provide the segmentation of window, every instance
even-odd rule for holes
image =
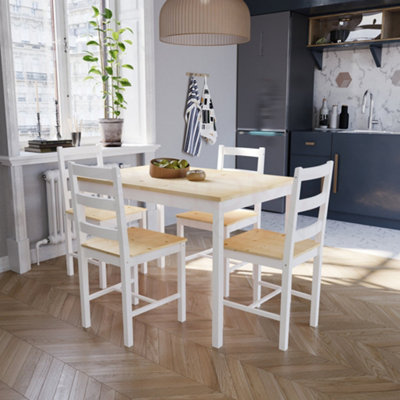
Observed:
[[[39,128],[42,139],[55,138],[57,134],[56,125],[60,125],[59,132],[63,138],[69,138],[76,125],[80,124],[83,141],[92,139],[98,141],[98,119],[103,117],[103,106],[100,92],[91,80],[85,81],[89,65],[82,60],[90,33],[94,32],[88,21],[93,17],[92,5],[100,8],[104,0],[9,0],[10,8],[11,33],[13,44],[13,50],[19,138],[21,143],[38,136]],[[128,51],[135,54],[128,56],[138,62],[135,66],[134,75],[128,78],[133,82],[129,104],[130,109],[127,118],[136,121],[135,129],[129,129],[130,137],[127,142],[143,142],[143,140],[135,140],[134,136],[143,132],[143,124],[138,122],[147,120],[145,115],[134,115],[146,111],[136,100],[143,97],[145,67],[139,63],[138,51],[143,49],[143,15],[144,0],[134,2],[121,2],[122,23],[131,27],[134,31],[134,44]],[[119,8],[119,0],[112,0],[112,4]]]

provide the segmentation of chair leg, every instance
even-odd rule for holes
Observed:
[[[186,279],[185,272],[186,274],[185,265],[185,243],[181,243],[181,250],[177,253],[178,263],[178,292],[180,296],[178,300],[178,322],[182,322],[186,321]]]
[[[134,293],[138,295],[139,293],[139,283],[138,270],[138,266],[136,265],[134,266],[133,267],[133,271],[134,289]],[[136,297],[134,297],[133,301],[133,305],[138,305],[139,303],[139,299]]]
[[[256,264],[253,264],[253,302],[259,301],[261,297],[261,287],[259,283],[261,280],[261,270],[260,265]]]
[[[313,267],[312,287],[311,300],[310,326],[314,327],[318,327],[319,313],[320,294],[321,280],[321,269],[322,265],[321,254],[319,254],[314,258]]]
[[[228,258],[224,258],[224,264],[225,280],[224,285],[225,283],[224,293],[224,297],[229,297],[230,293],[230,265],[229,260]]]
[[[225,274],[224,291],[224,297],[229,297],[230,293],[230,272],[231,274],[230,267],[230,262],[229,258],[224,258],[224,270]],[[229,231],[225,228],[224,229],[224,238],[226,239],[230,237],[230,235]]]
[[[123,329],[124,345],[127,347],[133,347],[133,333],[132,310],[131,283],[131,267],[127,264],[122,264],[121,267],[121,285],[122,305],[123,325]]]
[[[292,276],[292,270],[290,265],[285,265],[283,269],[282,276],[281,308],[280,315],[280,321],[279,344],[279,349],[285,352],[288,348],[289,335],[290,315],[291,298]]]
[[[164,233],[165,231],[165,209],[164,205],[158,204],[157,204],[158,224],[158,231]],[[165,264],[166,260],[164,255],[157,260],[157,263],[158,267],[162,269],[165,268]]]
[[[184,237],[184,226],[178,217],[177,222],[177,236],[182,237]]]
[[[80,252],[78,261],[79,273],[80,296],[81,304],[81,315],[82,325],[85,329],[91,326],[90,306],[89,293],[89,279],[88,262],[88,258]]]
[[[141,214],[141,218],[139,221],[139,227],[145,229],[146,229],[147,225],[146,220],[146,212],[144,212]],[[141,271],[143,274],[147,274],[148,272],[148,265],[146,261],[145,263],[143,263],[141,267]]]
[[[73,221],[68,218],[65,218],[65,234],[66,256],[66,261],[67,275],[69,276],[73,276],[74,274],[74,263],[73,246],[72,239],[73,225]]]
[[[100,289],[105,289],[107,286],[107,276],[106,263],[101,261],[99,261],[99,283]]]

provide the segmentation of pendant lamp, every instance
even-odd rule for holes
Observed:
[[[180,45],[205,46],[230,45],[244,43],[250,41],[250,15],[248,7],[243,0],[167,0],[164,4],[160,12],[160,41],[167,43]]]

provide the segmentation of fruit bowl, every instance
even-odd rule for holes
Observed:
[[[154,178],[170,179],[173,178],[181,178],[185,177],[190,167],[189,163],[185,160],[181,160],[174,158],[156,158],[150,161],[150,176]]]

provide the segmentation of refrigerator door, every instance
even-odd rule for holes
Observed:
[[[288,133],[285,131],[247,131],[242,130],[237,131],[236,144],[237,147],[247,147],[252,148],[265,147],[266,151],[265,156],[265,162],[264,173],[276,175],[287,176],[288,166]],[[285,210],[285,204],[284,199],[277,199],[272,201],[263,203],[262,210],[283,213]],[[236,168],[252,170],[256,170],[256,160],[246,157],[236,157]]]
[[[289,49],[290,12],[254,16],[251,20],[251,41],[238,46],[237,116],[237,129],[256,130],[271,130],[287,128],[287,105]]]

